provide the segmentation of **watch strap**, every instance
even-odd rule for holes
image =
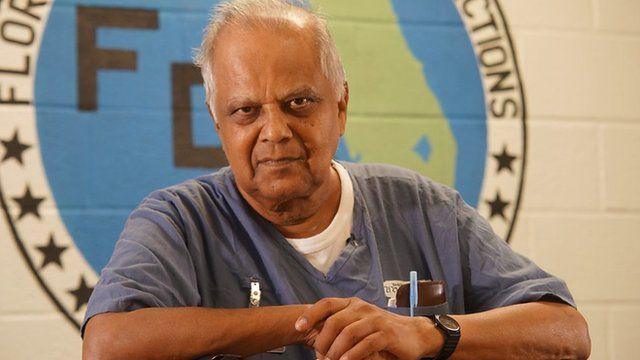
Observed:
[[[461,335],[460,333],[459,326],[457,331],[453,331],[442,325],[439,319],[439,315],[428,316],[435,324],[436,328],[443,333],[444,337],[444,343],[442,348],[436,357],[432,358],[423,358],[426,360],[443,360],[447,359],[452,355],[456,348],[459,341]]]
[[[452,355],[456,348],[460,337],[460,333],[451,334],[446,336],[444,344],[439,354],[435,358],[435,360],[443,360],[447,359]]]

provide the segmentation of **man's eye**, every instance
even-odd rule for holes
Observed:
[[[245,115],[250,115],[254,112],[254,108],[249,106],[245,106],[237,109],[233,112],[234,114]]]
[[[289,101],[289,107],[294,110],[297,110],[302,109],[309,105],[312,101],[310,98],[302,97],[298,97],[300,98],[295,98]]]

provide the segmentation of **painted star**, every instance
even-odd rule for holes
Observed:
[[[503,148],[503,149],[501,154],[493,154],[492,156],[497,160],[498,164],[498,168],[496,172],[499,173],[504,169],[506,169],[513,174],[512,163],[517,157],[518,156],[510,155],[507,151],[507,149],[506,144]]]
[[[501,199],[499,191],[498,193],[497,191],[495,199],[491,201],[487,200],[486,199],[486,203],[490,206],[491,210],[490,220],[491,219],[497,215],[501,216],[502,218],[506,220],[506,215],[505,217],[504,210],[510,205],[509,203]]]
[[[74,296],[76,301],[75,311],[77,312],[79,310],[86,304],[88,303],[90,297],[94,287],[88,287],[84,278],[84,276],[81,276],[80,281],[78,288],[72,290],[68,290],[68,293]]]
[[[20,209],[20,214],[18,218],[19,219],[29,214],[32,214],[38,218],[40,218],[40,214],[37,208],[40,206],[41,202],[45,200],[45,198],[33,197],[30,190],[28,186],[26,187],[25,194],[21,197],[14,197],[13,200],[19,205]]]
[[[11,140],[0,140],[0,142],[5,146],[5,152],[4,156],[0,162],[3,162],[13,158],[17,160],[22,166],[23,162],[22,155],[24,151],[30,148],[32,146],[20,142],[18,138],[18,131],[16,130]]]
[[[63,252],[67,249],[67,246],[56,246],[54,238],[52,234],[49,239],[49,243],[44,246],[40,246],[36,247],[44,256],[42,264],[40,268],[41,270],[46,266],[51,263],[57,264],[60,269],[63,269],[62,263],[60,257]]]

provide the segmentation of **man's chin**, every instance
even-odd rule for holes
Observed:
[[[281,203],[300,198],[309,197],[310,188],[309,184],[301,181],[288,181],[281,179],[275,179],[270,182],[257,187],[261,196],[274,202]]]
[[[256,171],[254,180],[262,197],[278,201],[285,201],[301,197],[306,197],[310,195],[312,184],[312,178],[306,168],[296,164],[294,165],[279,167],[272,167],[268,166],[260,167]]]

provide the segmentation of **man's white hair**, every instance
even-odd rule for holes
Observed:
[[[201,46],[196,50],[194,60],[195,64],[200,67],[205,85],[207,96],[207,103],[212,107],[214,88],[214,82],[212,66],[213,54],[216,39],[222,28],[228,25],[259,25],[273,28],[288,24],[294,24],[301,26],[308,24],[312,27],[315,42],[319,52],[321,69],[324,75],[332,84],[339,98],[344,96],[345,72],[334,43],[330,35],[324,18],[318,13],[313,11],[301,0],[232,0],[221,3],[215,7],[210,20],[205,30]]]

